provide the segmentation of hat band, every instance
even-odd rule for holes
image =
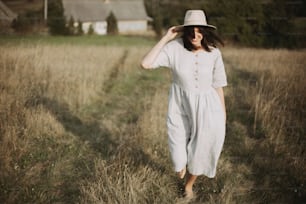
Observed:
[[[184,23],[185,27],[187,25],[196,25],[207,26],[207,23],[202,21],[185,21]]]

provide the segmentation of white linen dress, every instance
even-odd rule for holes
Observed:
[[[167,123],[170,153],[174,165],[174,169],[177,173],[187,166],[188,170],[192,175],[205,175],[211,178],[215,176],[217,164],[223,146],[225,135],[225,116],[220,98],[215,89],[215,88],[222,87],[227,85],[226,75],[222,58],[221,53],[218,48],[212,48],[211,52],[203,51],[191,52],[184,48],[183,42],[181,38],[171,41],[165,45],[153,63],[152,68],[165,67],[171,68],[173,79],[169,94],[169,101]]]

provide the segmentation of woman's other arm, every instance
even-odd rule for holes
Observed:
[[[225,119],[226,122],[226,108],[225,104],[224,95],[223,89],[221,86],[220,88],[216,88],[216,90],[220,98],[222,105],[224,113]]]

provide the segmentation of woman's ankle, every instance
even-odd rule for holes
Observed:
[[[194,195],[192,188],[193,187],[188,187],[186,186],[185,188],[184,197],[188,198],[192,198]]]
[[[182,179],[185,177],[186,171],[186,167],[185,167],[179,172],[178,173],[178,177]]]

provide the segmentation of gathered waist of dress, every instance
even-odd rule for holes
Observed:
[[[194,87],[190,86],[183,86],[178,83],[174,81],[172,82],[172,86],[180,89],[185,92],[189,94],[201,95],[210,94],[211,92],[215,92],[215,89],[211,86],[200,87],[192,86]]]

